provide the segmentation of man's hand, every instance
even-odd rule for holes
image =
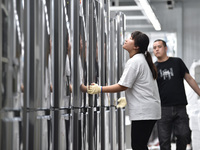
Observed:
[[[87,93],[90,94],[97,94],[101,92],[101,86],[97,85],[99,84],[93,83],[89,86],[87,86]]]
[[[127,104],[126,98],[124,97],[122,97],[118,99],[118,103],[117,108],[122,108],[126,106]]]

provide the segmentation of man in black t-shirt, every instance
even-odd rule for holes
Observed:
[[[167,57],[167,49],[166,42],[160,39],[154,41],[153,46],[154,55],[157,57],[157,61],[155,63],[158,72],[158,76],[157,80],[161,101],[162,111],[162,115],[161,119],[157,122],[158,130],[158,134],[160,145],[161,150],[171,150],[171,137],[172,131],[177,139],[177,150],[185,150],[190,138],[189,119],[186,110],[187,100],[184,87],[184,78],[194,91],[200,96],[200,89],[197,84],[195,80],[191,76],[187,68],[183,61],[179,58],[173,57]]]

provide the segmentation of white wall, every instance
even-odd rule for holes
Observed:
[[[200,59],[200,8],[199,10],[200,5],[200,1],[198,0],[181,0],[183,1],[178,1],[175,3],[175,7],[171,10],[170,10],[166,7],[166,3],[152,2],[152,7],[156,9],[154,9],[156,15],[161,23],[162,29],[162,31],[172,32],[176,32],[177,34],[177,52],[178,50],[177,56],[182,58],[188,67],[190,67],[194,59]]]
[[[198,0],[192,1],[188,0],[190,1],[184,1],[183,10],[183,49],[183,59],[186,61],[184,62],[188,65],[191,65],[194,59],[199,60],[200,58],[200,8],[200,1]]]
[[[166,1],[156,0],[151,0],[150,3],[159,21],[160,21],[162,30],[159,32],[165,32],[176,33],[177,35],[177,56],[183,59],[189,69],[194,59],[199,60],[200,58],[200,5],[200,0],[177,0],[173,9],[168,9],[167,6]],[[139,30],[145,32],[155,32],[154,28],[142,28],[140,29],[131,29],[134,30]]]

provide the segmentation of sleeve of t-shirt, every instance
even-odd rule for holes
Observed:
[[[120,85],[130,88],[132,87],[137,77],[138,71],[135,66],[136,64],[133,65],[130,61],[126,63],[125,68],[121,77],[118,83]]]
[[[181,73],[181,74],[184,79],[185,73],[189,73],[189,71],[185,64],[182,60],[183,59],[178,59],[180,60],[179,63],[180,61]]]

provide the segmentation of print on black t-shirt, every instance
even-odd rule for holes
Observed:
[[[158,74],[157,82],[158,84],[160,97],[161,99],[161,105],[164,106],[172,106],[183,105],[181,106],[187,105],[187,100],[184,87],[184,83],[183,82],[185,73],[189,73],[189,71],[184,63],[180,58],[170,57],[169,58],[169,59],[164,62],[155,62],[156,68],[157,66]]]
[[[159,69],[161,79],[162,77],[164,81],[165,80],[167,79],[170,80],[172,77],[173,75],[174,77],[173,68],[168,69],[170,70],[166,69]]]

